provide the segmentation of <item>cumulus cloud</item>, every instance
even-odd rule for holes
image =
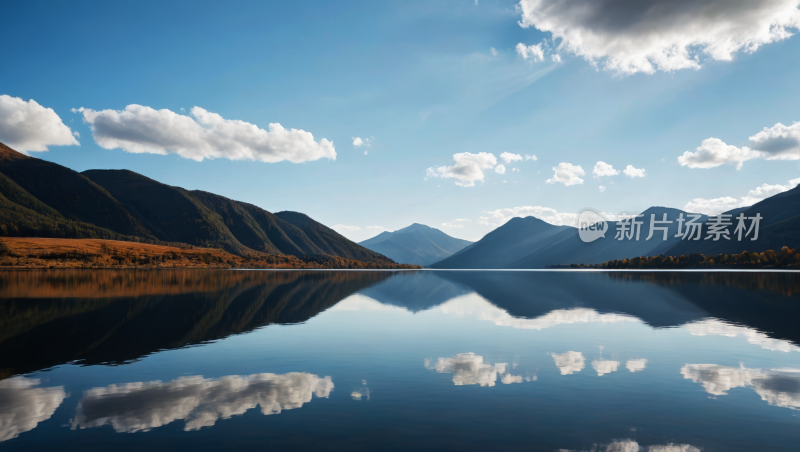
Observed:
[[[439,358],[433,365],[430,360],[426,360],[425,367],[440,373],[453,373],[453,379],[452,380],[455,385],[466,385],[495,386],[498,375],[506,373],[507,363],[501,363],[491,364],[483,362],[483,357],[471,353],[461,353],[449,358]]]
[[[701,145],[693,152],[687,151],[682,155],[678,157],[679,164],[693,168],[707,169],[726,164],[736,165],[737,170],[740,169],[745,161],[761,157],[761,153],[746,147],[741,148],[727,144],[716,138],[709,138],[702,141]]]
[[[600,64],[606,69],[619,74],[670,72],[683,69],[700,69],[704,59],[730,61],[738,51],[752,53],[763,45],[788,38],[800,27],[800,14],[797,0],[757,0],[738,2],[719,0],[648,0],[633,2],[622,0],[581,0],[566,2],[555,0],[521,0],[518,6],[521,17],[519,24],[524,28],[533,27],[552,34],[552,38],[560,40],[559,48],[582,57],[595,66]]]
[[[23,377],[14,377],[0,381],[0,401],[2,405],[2,411],[0,411],[0,442],[15,438],[20,434],[32,430],[41,422],[49,419],[67,396],[62,386],[54,387],[40,387],[41,380]]]
[[[641,358],[635,359],[630,359],[626,361],[626,368],[631,372],[638,372],[644,370],[648,361],[647,359]]]
[[[707,393],[718,396],[726,395],[732,389],[742,387],[748,387],[755,391],[762,399],[771,405],[795,409],[800,409],[800,369],[785,368],[767,370],[730,367],[711,364],[687,364],[681,368],[681,373],[685,378],[701,384]]]
[[[555,362],[555,365],[559,368],[561,375],[569,375],[580,371],[584,368],[585,360],[581,352],[568,351],[561,354],[551,354]]]
[[[714,215],[740,207],[747,207],[767,198],[794,188],[800,183],[800,177],[789,181],[786,185],[777,184],[773,185],[767,184],[762,184],[761,186],[749,191],[747,195],[739,199],[727,196],[714,199],[696,198],[687,203],[683,210],[690,212]]]
[[[506,170],[505,166],[501,164],[500,164],[495,167],[495,172],[499,174],[505,174]]]
[[[619,174],[619,171],[613,168],[613,166],[607,163],[602,161],[598,161],[595,165],[592,172],[596,178],[604,176],[614,176]]]
[[[544,52],[542,47],[542,43],[535,45],[526,46],[526,45],[522,43],[518,43],[516,46],[516,51],[522,58],[526,60],[530,58],[531,60],[536,62],[540,62],[544,60]]]
[[[530,155],[526,154],[525,156],[525,160],[531,160],[535,161],[538,160],[537,156],[535,155]]]
[[[569,164],[571,163],[561,162],[557,167],[553,167],[554,173],[553,177],[545,181],[551,184],[558,183],[562,183],[567,186],[581,184],[585,181],[579,177],[585,176],[585,172],[581,166]]]
[[[601,359],[592,361],[592,366],[597,372],[599,377],[609,373],[617,371],[620,364],[620,361],[606,360]]]
[[[510,164],[517,161],[522,161],[523,159],[522,155],[507,152],[503,152],[500,156],[500,160],[501,158],[506,164]]]
[[[86,391],[78,404],[77,413],[71,422],[71,429],[96,427],[109,424],[119,433],[145,431],[179,420],[185,420],[184,431],[198,430],[203,427],[213,426],[217,420],[243,414],[248,410],[260,406],[263,415],[279,414],[283,410],[298,408],[311,401],[313,395],[327,398],[334,387],[330,377],[323,378],[307,373],[294,372],[285,374],[262,373],[245,376],[230,376],[215,380],[196,376],[184,377],[165,383],[159,381],[130,383],[97,388]]]
[[[196,106],[190,110],[192,117],[176,113],[166,109],[158,110],[149,107],[133,104],[121,111],[109,110],[96,111],[83,108],[74,110],[82,114],[85,122],[90,125],[95,141],[106,150],[119,148],[131,153],[176,154],[182,157],[198,161],[208,158],[224,158],[234,160],[248,160],[272,163],[286,160],[295,163],[307,162],[325,158],[335,160],[336,152],[332,142],[324,138],[317,143],[311,133],[296,129],[287,129],[277,123],[270,123],[267,131],[252,124],[238,120],[228,120],[217,114]]]
[[[431,167],[426,170],[426,177],[453,178],[457,180],[456,185],[464,187],[469,187],[474,186],[476,181],[483,182],[484,178],[483,170],[493,168],[497,163],[497,159],[493,154],[482,152],[475,154],[465,152],[452,155],[455,162],[456,163],[450,166]]]
[[[561,56],[557,54],[553,54],[552,56],[551,54],[551,60],[555,63],[559,63],[562,61]]]
[[[757,345],[766,350],[784,352],[799,352],[800,348],[789,341],[771,338],[766,334],[751,328],[731,324],[715,319],[710,319],[691,323],[681,326],[693,335],[700,336],[714,335],[734,338],[739,337],[745,338],[751,344]]]
[[[351,226],[340,224],[339,224],[332,226],[332,230],[333,229],[340,232],[342,231],[347,232],[352,232],[360,230],[361,228],[357,226]]]
[[[646,170],[642,168],[640,169],[635,168],[631,165],[627,165],[627,166],[623,171],[624,174],[631,178],[641,177],[645,177],[645,174]]]
[[[800,160],[800,122],[796,122],[789,126],[778,123],[771,127],[766,127],[758,133],[749,137],[749,146],[740,147],[729,145],[717,138],[708,138],[693,152],[686,151],[683,155],[678,157],[678,162],[685,167],[706,169],[728,164],[735,165],[738,171],[745,161],[756,159],[777,160]]]
[[[44,107],[32,99],[27,102],[20,98],[6,95],[0,95],[0,141],[19,152],[38,151],[48,151],[48,146],[80,145],[70,128],[65,125],[53,109]]]
[[[519,172],[521,171],[517,168],[512,168],[512,172]]]
[[[601,185],[599,187],[600,192],[604,192],[606,188],[605,186]]]
[[[362,146],[367,147],[371,146],[371,144],[374,139],[374,137],[370,137],[365,139],[363,139],[359,137],[354,137],[352,138],[353,142],[353,146],[357,148]]]

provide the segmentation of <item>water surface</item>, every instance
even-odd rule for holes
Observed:
[[[49,271],[0,272],[0,450],[217,449],[384,449],[706,451],[796,450],[800,439],[800,276],[794,273],[675,272],[285,271]]]

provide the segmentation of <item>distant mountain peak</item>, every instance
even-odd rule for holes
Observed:
[[[392,232],[385,231],[367,240],[360,242],[362,246],[387,256],[399,263],[411,263],[419,265],[428,265],[448,257],[473,243],[468,241],[452,237],[438,229],[418,223],[414,223],[406,227]]]

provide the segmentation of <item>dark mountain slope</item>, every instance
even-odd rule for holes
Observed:
[[[377,253],[351,241],[333,230],[317,222],[306,215],[301,213],[288,211],[285,211],[274,214],[279,218],[297,227],[317,246],[326,254],[335,255],[351,259],[379,263],[392,263],[392,260],[381,254]]]
[[[617,222],[608,222],[608,231],[605,237],[592,242],[586,243],[581,240],[577,228],[570,228],[570,234],[565,234],[551,240],[550,245],[536,251],[517,261],[509,263],[508,268],[543,268],[549,265],[560,265],[576,263],[596,264],[606,262],[613,259],[622,259],[640,256],[651,256],[660,254],[670,247],[681,241],[681,237],[675,237],[678,226],[676,220],[681,213],[687,219],[687,213],[677,209],[662,207],[652,207],[643,212],[642,217],[636,220],[641,222],[639,239],[616,240]],[[652,238],[647,241],[650,231],[651,220],[655,214],[655,221],[661,221],[666,212],[668,221],[674,221],[667,225],[667,241],[663,240],[663,231],[655,230]],[[701,221],[706,219],[702,216]],[[657,222],[656,227],[660,226]]]
[[[225,225],[221,217],[206,206],[186,190],[160,183],[134,172],[126,170],[88,170],[82,174],[107,190],[119,201],[160,240],[220,248],[236,254],[246,253],[249,249],[239,242]]]
[[[448,268],[459,269],[482,268],[490,269],[505,268],[510,264],[550,246],[553,241],[561,242],[573,234],[575,229],[565,226],[554,226],[534,217],[530,216],[523,218],[513,218],[487,235],[464,251],[434,264],[430,267],[444,269]]]
[[[392,232],[384,232],[373,238],[359,243],[376,252],[383,254],[397,262],[421,265],[429,265],[452,255],[473,243],[468,241],[452,237],[437,229],[415,223],[408,227]]]
[[[6,176],[0,173],[0,235],[22,237],[84,238],[94,238],[124,240],[130,240],[133,238],[93,225],[68,219],[55,210],[35,198]]]
[[[135,218],[111,195],[104,189],[79,173],[63,166],[21,154],[0,143],[0,171],[33,197],[61,214],[68,219],[92,224],[121,234],[152,238],[153,236],[144,225]],[[39,207],[38,212],[44,213]]]
[[[769,249],[778,250],[785,245],[791,248],[800,248],[800,185],[792,189],[765,199],[749,207],[728,212],[732,214],[731,220],[732,224],[729,228],[731,240],[721,239],[717,241],[705,240],[707,228],[704,224],[702,239],[697,241],[684,241],[666,250],[665,254],[671,256],[688,255],[694,253],[700,253],[705,255],[726,254],[738,254],[744,251],[755,252],[762,252]],[[755,242],[751,240],[753,233],[748,237],[743,237],[741,242],[733,235],[738,222],[735,218],[740,211],[747,217],[755,217],[758,213],[763,218],[760,223],[759,236]],[[749,219],[745,226],[750,227]]]

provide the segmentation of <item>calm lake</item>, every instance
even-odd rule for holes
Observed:
[[[0,450],[199,450],[203,449],[270,450],[420,450],[729,451],[797,451],[800,445],[800,274],[773,272],[370,271],[65,271],[0,272]]]

